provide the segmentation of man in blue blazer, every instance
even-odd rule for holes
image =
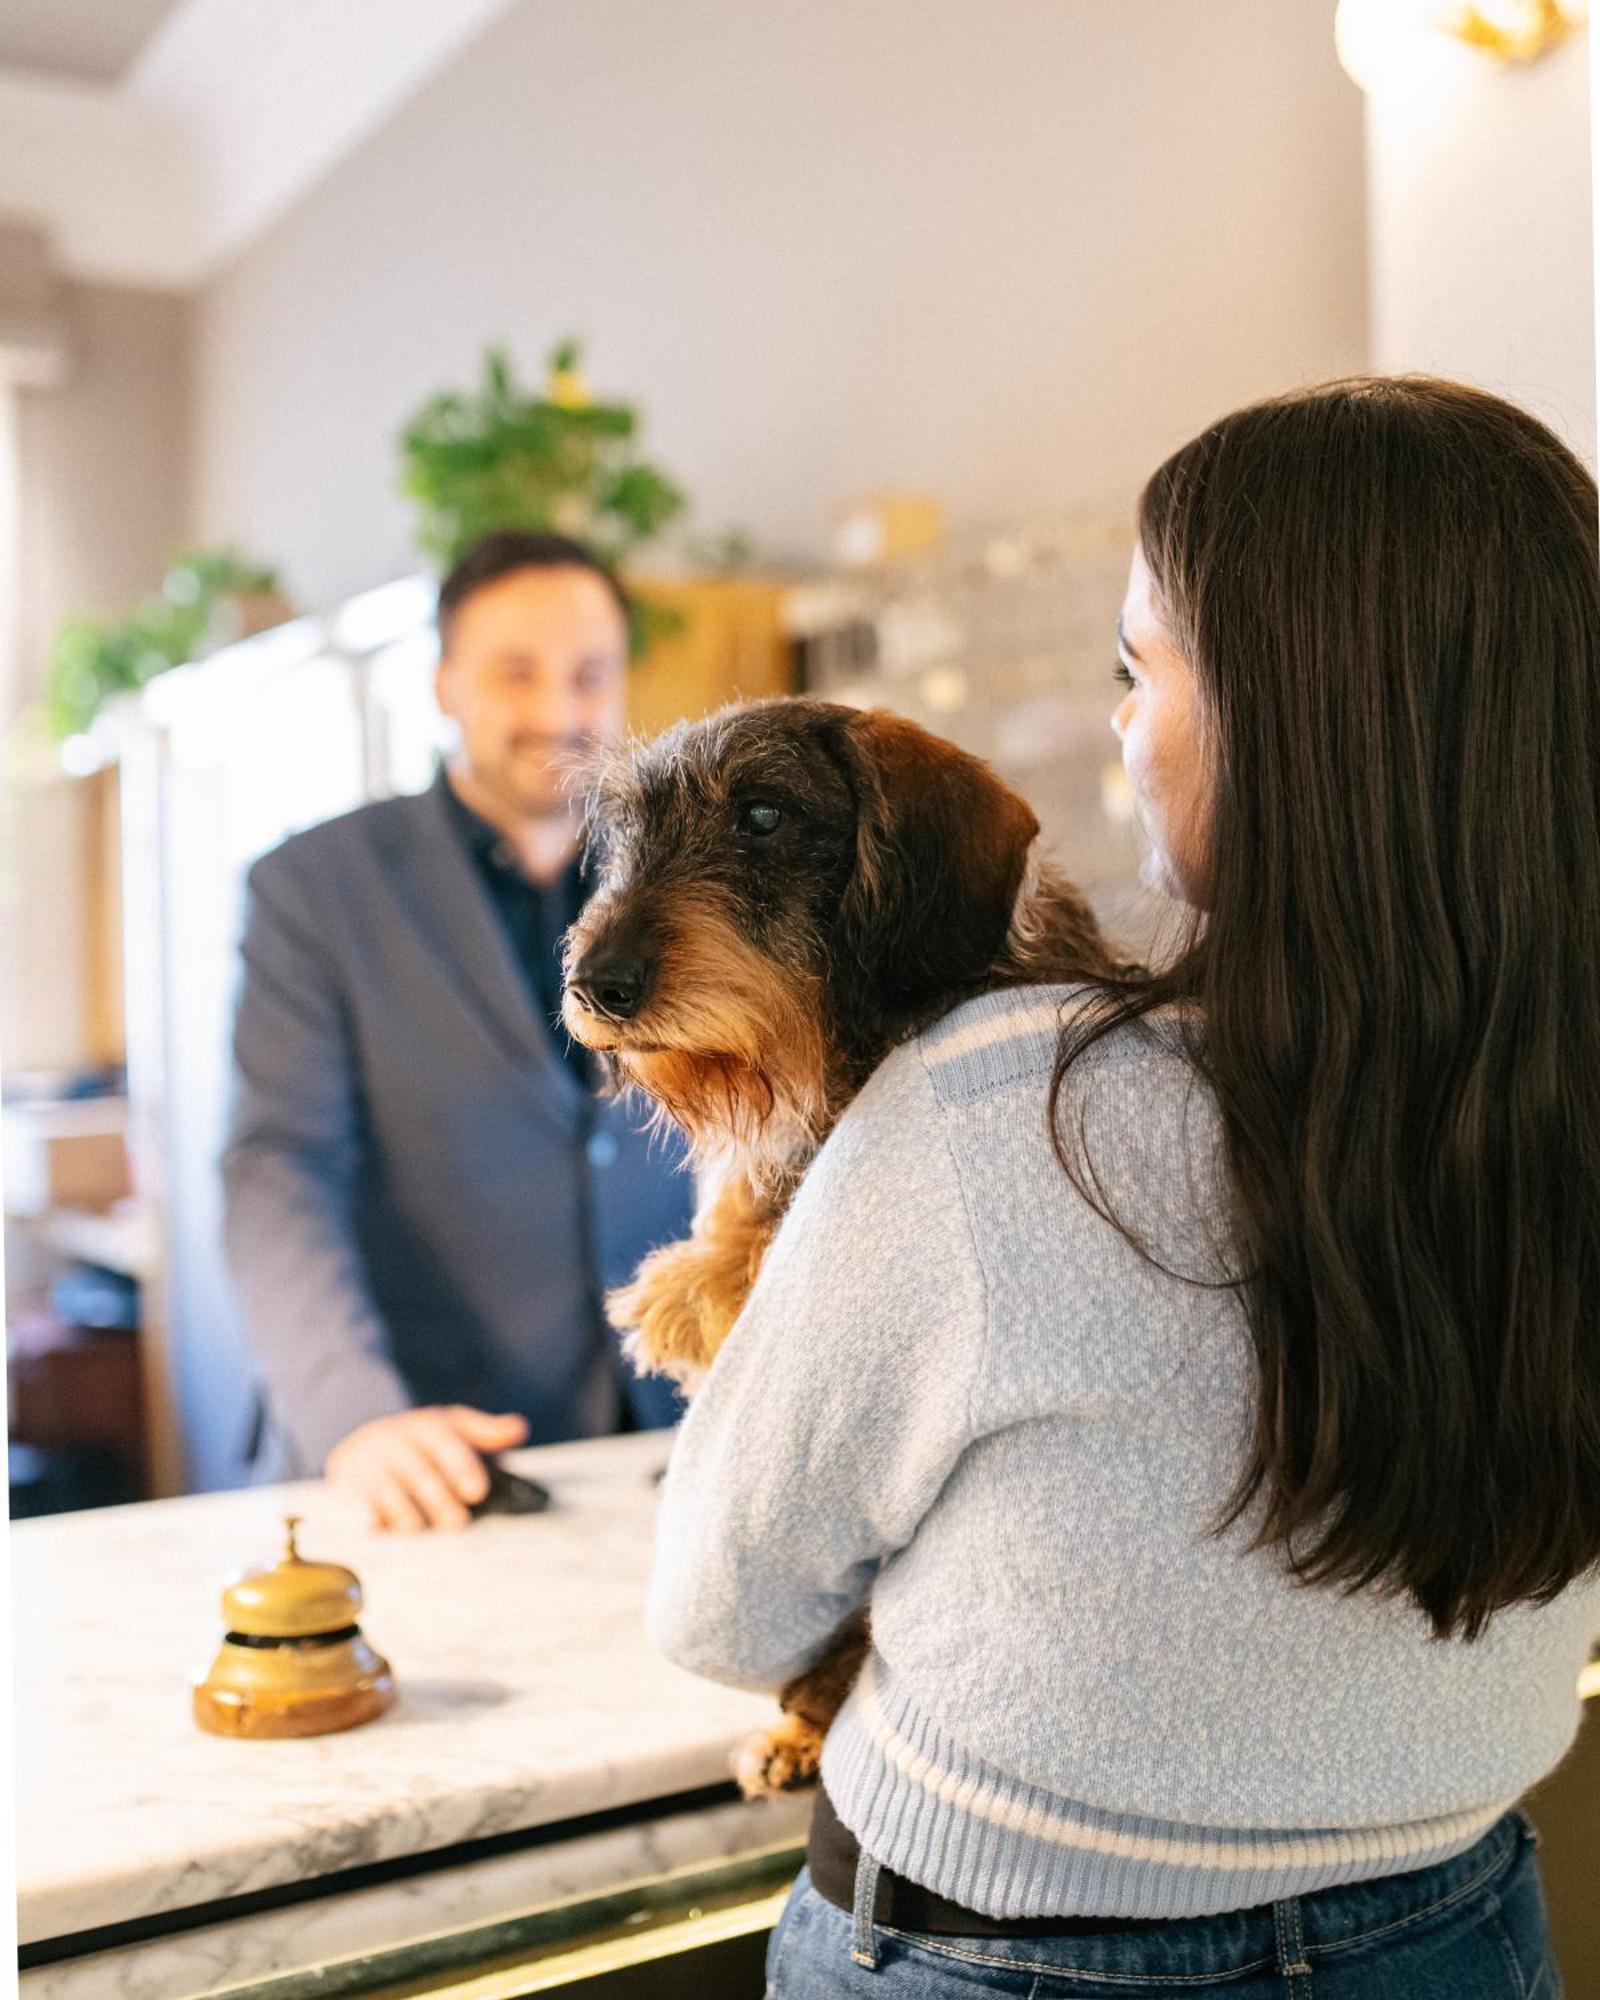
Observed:
[[[326,1474],[393,1529],[462,1525],[486,1486],[482,1457],[523,1440],[551,1441],[673,1422],[678,1406],[664,1384],[634,1379],[603,1316],[603,1290],[628,1278],[646,1250],[687,1232],[693,1191],[675,1143],[641,1133],[638,1108],[598,1097],[590,1057],[560,1027],[559,940],[586,898],[579,821],[564,778],[571,753],[623,729],[628,651],[626,601],[616,580],[579,543],[507,531],[480,541],[441,586],[438,697],[460,740],[429,792],[372,804],[293,837],[252,867],[235,1033],[236,1092],[224,1166],[226,1250],[264,1391],[267,1466],[275,1476]]]

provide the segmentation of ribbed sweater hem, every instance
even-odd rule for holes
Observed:
[[[1185,1918],[1242,1909],[1326,1887],[1425,1868],[1465,1851],[1516,1801],[1512,1798],[1429,1820],[1354,1829],[1210,1828],[1088,1807],[1007,1775],[968,1751],[893,1683],[880,1657],[870,1655],[852,1696],[827,1735],[822,1775],[838,1815],[866,1850],[886,1867],[970,1909],[995,1917],[1086,1916]]]

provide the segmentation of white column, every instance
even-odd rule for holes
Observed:
[[[1593,465],[1596,448],[1595,294],[1587,33],[1582,30],[1531,64],[1507,66],[1436,31],[1395,41],[1393,62],[1379,62],[1366,82],[1372,361],[1381,372],[1421,370],[1473,382],[1533,409]]]

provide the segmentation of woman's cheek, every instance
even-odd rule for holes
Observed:
[[[1137,803],[1140,819],[1148,836],[1154,840],[1161,836],[1161,786],[1159,782],[1159,767],[1153,755],[1148,731],[1136,716],[1127,728],[1122,740],[1122,759],[1125,772]]]
[[[1171,799],[1167,772],[1148,731],[1136,726],[1129,731],[1123,742],[1123,765],[1135,798],[1137,818],[1149,848],[1138,871],[1145,886],[1167,896],[1182,896],[1182,888],[1172,844],[1173,828],[1169,826]]]

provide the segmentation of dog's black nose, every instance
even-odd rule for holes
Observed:
[[[650,968],[643,956],[624,952],[609,952],[586,957],[576,968],[568,984],[581,1000],[596,1012],[617,1019],[629,1019],[638,1011],[644,999]]]

